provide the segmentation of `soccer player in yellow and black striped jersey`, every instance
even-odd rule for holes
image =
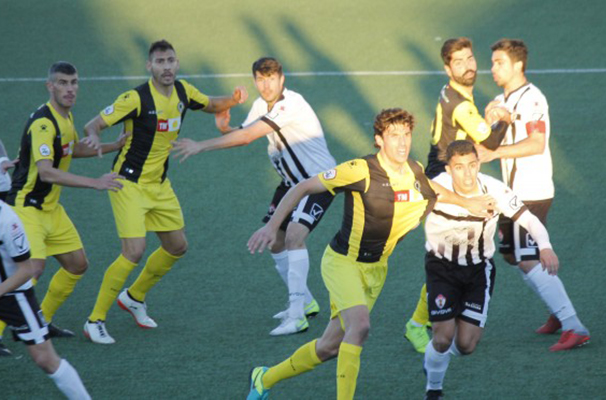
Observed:
[[[251,371],[251,384],[248,400],[262,399],[277,382],[311,370],[325,361],[337,357],[337,400],[353,399],[355,391],[362,347],[370,330],[370,313],[383,287],[387,272],[387,262],[397,243],[429,213],[437,200],[455,203],[467,208],[472,206],[464,204],[465,200],[439,186],[431,184],[418,163],[409,159],[414,121],[412,115],[401,109],[386,109],[376,116],[374,126],[374,135],[379,153],[349,161],[300,183],[288,192],[279,205],[270,221],[253,235],[247,244],[252,254],[274,244],[280,224],[296,204],[306,195],[328,191],[334,195],[343,191],[345,198],[343,225],[324,252],[321,266],[323,279],[330,294],[331,319],[322,337],[304,345],[285,361],[271,368],[257,367]],[[486,202],[477,200],[472,207],[478,212],[486,207]]]
[[[41,309],[47,321],[51,322],[56,311],[72,292],[88,267],[88,262],[78,233],[59,201],[62,186],[89,188],[100,190],[119,190],[122,186],[116,173],[107,174],[97,179],[76,175],[68,172],[72,157],[91,157],[98,153],[79,141],[70,109],[75,105],[78,89],[78,76],[75,66],[66,62],[57,62],[50,67],[46,85],[50,95],[50,100],[32,113],[24,129],[19,152],[19,161],[14,172],[12,186],[7,196],[7,203],[11,205],[23,223],[31,245],[32,262],[37,271],[36,280],[44,270],[46,257],[54,255],[61,267],[51,280],[46,294],[41,304]],[[51,324],[48,329],[51,336],[74,336],[69,330],[59,328]],[[125,142],[119,140],[115,143],[100,146],[98,151],[107,152],[118,150]],[[4,326],[3,322],[0,326],[0,337]]]
[[[449,82],[442,88],[431,129],[431,142],[426,171],[427,176],[432,179],[445,171],[444,155],[449,144],[456,140],[466,140],[476,143],[480,143],[490,149],[496,149],[502,141],[510,122],[510,114],[503,108],[496,109],[484,118],[480,114],[474,102],[473,89],[477,74],[477,64],[473,53],[472,42],[468,38],[460,37],[446,40],[441,49],[441,55]],[[428,316],[426,298],[426,287],[423,285],[417,307],[411,319],[407,322],[405,336],[415,348],[419,352],[423,353],[429,340],[425,327],[428,322]]]
[[[147,315],[145,300],[146,294],[171,268],[176,261],[183,256],[187,248],[182,211],[167,175],[171,142],[177,138],[187,110],[200,110],[210,113],[221,112],[247,100],[247,91],[242,87],[237,87],[232,96],[220,97],[208,97],[185,81],[176,79],[179,63],[173,46],[164,40],[152,43],[146,67],[151,74],[150,80],[134,89],[121,94],[113,104],[106,108],[85,126],[86,137],[83,141],[96,148],[101,130],[119,123],[124,123],[126,131],[131,132],[124,147],[114,161],[113,171],[125,177],[124,187],[118,196],[109,195],[119,236],[122,243],[122,252],[106,271],[95,306],[84,327],[85,335],[95,343],[110,344],[115,341],[106,331],[104,323],[107,313],[116,297],[121,308],[130,312],[138,325],[144,328],[154,328],[158,325]],[[146,243],[145,238],[148,231],[156,232],[162,244],[148,259],[139,276],[130,288],[120,292],[128,276],[142,257]]]

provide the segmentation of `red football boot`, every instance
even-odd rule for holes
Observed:
[[[550,347],[550,351],[554,352],[556,351],[569,350],[583,345],[588,343],[590,339],[589,335],[580,334],[576,333],[572,330],[568,330],[563,332],[558,342],[554,345]]]

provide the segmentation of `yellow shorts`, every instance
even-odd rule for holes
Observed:
[[[109,192],[110,200],[113,211],[119,238],[126,238],[145,237],[147,231],[160,232],[175,231],[184,228],[184,220],[180,204],[168,179],[163,182],[155,184],[147,184],[143,185],[129,181],[123,180],[123,188],[117,192]]]
[[[21,220],[23,224],[30,245],[31,253],[31,257],[35,259],[45,259],[50,256],[69,253],[83,248],[80,237],[75,227],[62,206],[58,203],[57,207],[50,211],[45,211],[39,210],[33,207],[13,207],[13,209]]]
[[[323,280],[330,294],[331,312],[331,319],[340,316],[340,312],[354,306],[365,305],[371,311],[383,287],[387,273],[387,262],[365,263],[357,262],[343,255],[337,253],[328,245],[322,259],[321,268]]]

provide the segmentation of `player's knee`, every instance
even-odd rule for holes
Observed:
[[[467,343],[457,343],[457,348],[459,352],[462,356],[466,356],[472,354],[476,348],[477,342],[469,342]]]
[[[54,354],[47,352],[37,352],[31,354],[33,360],[37,366],[43,370],[46,374],[51,374],[56,371],[57,363]]]
[[[71,270],[70,272],[76,275],[80,275],[84,274],[87,270],[89,265],[88,260],[85,256],[83,258],[79,260],[71,266]]]
[[[316,345],[316,354],[320,360],[324,361],[323,362],[331,359],[337,357],[339,349],[340,343],[341,342],[322,340],[324,339],[319,339]]]
[[[447,351],[450,347],[453,341],[453,338],[445,335],[434,335],[432,339],[433,346],[438,352],[443,353]],[[459,346],[456,347],[460,350]]]
[[[305,240],[307,236],[299,233],[301,232],[292,233],[287,231],[285,239],[285,245],[286,249],[290,250],[305,249]]]
[[[364,319],[357,321],[350,326],[346,330],[346,336],[348,336],[349,340],[358,345],[362,345],[367,339],[369,335],[370,331],[370,321],[367,319]]]
[[[183,240],[178,243],[177,243],[169,248],[171,249],[166,249],[170,254],[177,257],[181,257],[182,256],[187,252],[188,248],[188,243],[187,241],[184,237]]]

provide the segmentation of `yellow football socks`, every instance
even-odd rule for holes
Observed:
[[[314,340],[305,344],[295,351],[292,356],[281,363],[268,369],[263,376],[263,384],[266,389],[270,388],[278,382],[309,371],[313,369],[323,362],[318,357],[316,351],[316,344],[317,340]]]
[[[344,342],[342,342],[339,349],[337,365],[337,400],[350,400],[354,398],[358,374],[360,367],[360,356],[362,349],[362,347]]]
[[[424,284],[421,290],[420,297],[416,308],[412,317],[412,320],[417,323],[421,326],[427,325],[429,321],[429,317],[427,301],[427,295],[426,284]]]
[[[119,294],[131,271],[135,268],[137,264],[132,262],[121,254],[108,268],[105,273],[93,311],[89,317],[89,321],[105,320],[108,311]]]
[[[128,291],[132,298],[140,302],[144,301],[146,295],[154,285],[158,283],[163,276],[169,271],[177,260],[181,258],[181,256],[175,256],[169,253],[161,247],[160,247],[150,255],[145,265],[145,266],[136,280],[130,287]]]
[[[73,291],[77,282],[81,279],[83,275],[72,274],[63,268],[59,268],[51,280],[46,294],[40,306],[40,307],[47,322],[51,322],[54,315],[58,309]]]

